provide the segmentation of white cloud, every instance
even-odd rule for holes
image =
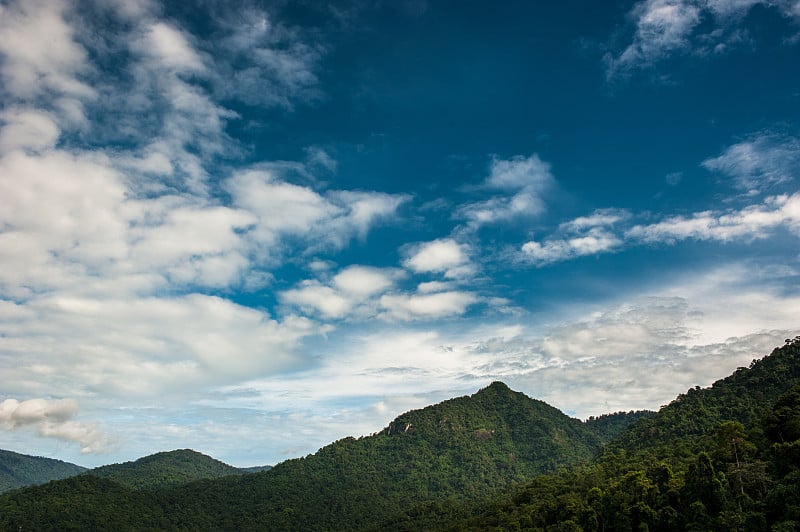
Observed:
[[[420,282],[416,293],[403,293],[397,289],[396,282],[407,275],[404,271],[392,268],[378,268],[354,265],[343,269],[326,282],[318,280],[306,280],[291,289],[280,292],[279,299],[284,304],[299,308],[305,313],[327,319],[357,318],[362,320],[377,317],[387,320],[408,321],[426,319],[436,319],[464,314],[470,306],[480,301],[479,297],[471,292],[454,289],[456,282]],[[421,246],[411,258],[420,258],[413,264],[423,272],[450,272],[465,267],[460,259],[454,260],[460,253],[458,246],[450,248],[450,242],[434,241]]]
[[[771,196],[762,203],[750,205],[737,210],[697,212],[690,216],[672,216],[655,223],[634,225],[613,230],[603,226],[628,221],[629,217],[610,214],[581,217],[561,225],[560,230],[571,234],[565,237],[526,242],[521,247],[521,260],[540,266],[584,256],[610,252],[635,245],[661,243],[673,244],[685,240],[730,242],[737,240],[750,241],[769,237],[777,229],[783,227],[800,234],[800,194]]]
[[[350,266],[337,274],[332,281],[334,286],[346,293],[352,294],[361,297],[368,297],[376,293],[382,292],[388,289],[394,285],[395,280],[398,276],[398,272],[390,270],[359,266]]]
[[[617,55],[608,54],[605,59],[607,64],[607,76],[611,78],[638,69],[647,68],[674,54],[687,53],[702,55],[727,51],[730,46],[746,39],[740,27],[743,20],[753,6],[759,5],[776,10],[781,17],[798,20],[800,12],[796,0],[787,0],[775,2],[764,0],[644,0],[637,3],[630,12],[635,28],[631,43]],[[701,28],[705,29],[707,21],[712,23],[706,33],[701,33]]]
[[[325,169],[329,172],[335,173],[338,165],[337,161],[323,149],[317,146],[313,146],[306,149],[307,163],[311,166]]]
[[[55,121],[49,114],[33,109],[10,108],[0,112],[0,119],[4,124],[0,132],[0,155],[17,149],[29,149],[38,150],[54,146],[60,135],[60,129]]]
[[[465,314],[467,308],[478,301],[478,297],[471,292],[459,291],[447,291],[445,292],[428,293],[405,295],[407,294],[388,294],[381,297],[380,304],[388,312],[384,317],[388,319],[412,320],[419,319],[434,319]]]
[[[529,187],[540,190],[550,185],[553,179],[550,169],[551,165],[541,160],[536,153],[528,157],[516,156],[507,160],[493,158],[490,173],[485,182],[486,187],[515,190],[523,189]]]
[[[693,1],[681,0],[647,0],[637,4],[630,15],[635,19],[636,29],[632,43],[616,58],[609,60],[609,77],[621,71],[650,65],[675,51],[688,48],[690,44],[690,35],[701,22],[701,10]]]
[[[342,248],[355,238],[365,238],[377,223],[394,217],[407,196],[365,191],[315,190],[264,172],[259,164],[231,175],[222,165],[242,154],[242,148],[226,134],[227,122],[237,116],[219,104],[216,97],[256,97],[261,104],[289,106],[310,97],[319,50],[304,49],[301,37],[279,27],[249,50],[242,46],[236,65],[246,69],[256,63],[251,85],[233,91],[237,72],[224,69],[225,82],[215,74],[229,51],[159,18],[158,7],[144,2],[124,2],[125,11],[93,5],[121,24],[95,25],[90,12],[66,3],[30,1],[0,5],[0,70],[6,99],[0,120],[0,328],[0,369],[5,393],[18,397],[75,397],[95,411],[131,403],[161,407],[173,400],[197,400],[216,387],[311,366],[302,343],[330,329],[293,313],[279,319],[212,294],[229,294],[234,288],[261,289],[272,279],[268,270],[283,261],[288,241],[309,252]],[[73,403],[46,403],[42,420],[24,424],[22,414],[39,403],[26,403],[3,421],[7,427],[32,427],[49,439],[79,442],[85,452],[99,452],[108,442],[95,426],[57,412]],[[340,271],[331,285],[358,305],[377,304],[377,297],[392,286],[396,273],[360,267]],[[336,169],[334,160],[320,149],[308,153],[308,162],[296,164],[308,172]],[[113,59],[115,69],[100,68]]]
[[[280,297],[282,302],[299,307],[309,313],[317,312],[324,318],[342,318],[351,311],[356,302],[342,294],[333,288],[323,285],[316,281],[304,281],[296,288],[281,292]]]
[[[77,76],[88,69],[87,55],[83,47],[75,42],[73,28],[63,19],[67,3],[42,0],[23,0],[0,7],[0,52],[4,57],[0,70],[4,83],[4,90],[16,98],[27,100],[50,94],[73,97],[81,99],[94,96],[94,90]]]
[[[614,251],[623,245],[623,239],[613,232],[613,226],[628,220],[631,216],[628,211],[616,209],[601,209],[587,216],[579,217],[559,225],[559,232],[566,235],[562,238],[552,238],[541,242],[533,240],[522,245],[523,260],[528,261],[540,266],[584,256]]]
[[[600,209],[587,216],[582,216],[561,224],[559,229],[572,232],[578,232],[589,229],[611,226],[627,220],[631,217],[631,213],[627,210],[615,209]]]
[[[621,246],[623,242],[615,235],[605,230],[598,228],[592,228],[585,234],[562,240],[548,240],[544,242],[531,241],[524,243],[521,249],[525,257],[538,265],[543,265],[588,255],[593,255],[611,251]]]
[[[516,156],[506,160],[493,158],[489,175],[478,189],[505,191],[505,195],[492,197],[488,199],[463,205],[457,209],[455,216],[467,220],[471,227],[476,228],[486,224],[509,220],[519,217],[533,217],[545,211],[545,205],[542,196],[554,183],[549,164],[542,161],[536,153],[528,157]]]
[[[428,293],[441,292],[449,290],[453,288],[454,284],[453,282],[430,281],[421,283],[417,286],[417,292],[423,294]]]
[[[377,311],[377,296],[393,288],[397,279],[403,275],[402,271],[390,268],[377,268],[358,265],[352,265],[335,274],[326,285],[317,280],[307,280],[299,283],[297,287],[280,293],[279,298],[285,304],[296,306],[309,314],[319,314],[322,318],[335,319],[353,316],[364,317],[373,317]]]
[[[140,42],[135,45],[143,54],[153,54],[165,67],[178,73],[200,73],[205,70],[202,59],[189,42],[187,35],[163,22],[157,22],[148,27]]]
[[[271,319],[264,312],[241,306],[221,298],[197,294],[178,297],[146,297],[118,299],[61,295],[41,296],[22,305],[6,302],[0,320],[0,326],[4,331],[4,344],[0,364],[6,388],[16,394],[52,394],[107,398],[134,397],[141,401],[161,401],[167,396],[190,397],[201,395],[206,388],[288,369],[304,363],[303,355],[298,349],[300,340],[321,331],[315,324],[305,319],[290,316],[279,322]],[[36,352],[38,357],[30,358],[30,352]]]
[[[739,239],[751,240],[767,237],[775,228],[784,226],[796,231],[800,228],[800,194],[784,195],[769,197],[761,205],[752,205],[737,211],[733,210],[721,213],[709,211],[697,213],[690,217],[677,216],[669,218],[657,223],[646,225],[636,225],[625,232],[626,238],[650,243],[657,242],[673,243],[685,239],[728,241]]]
[[[250,170],[236,174],[223,184],[231,194],[234,205],[256,214],[257,221],[249,235],[262,254],[268,256],[281,236],[298,235],[316,245],[342,248],[354,237],[364,238],[375,223],[395,216],[398,207],[407,200],[407,196],[370,192],[330,191],[324,196],[309,188],[281,181],[271,172],[260,170]]]
[[[730,146],[719,156],[705,160],[701,165],[709,170],[722,173],[730,177],[736,187],[748,192],[756,193],[768,187],[794,180],[800,171],[800,142],[797,138],[766,134],[759,134],[748,140]]]
[[[461,244],[452,239],[447,238],[423,243],[408,248],[403,265],[413,271],[419,273],[441,273],[450,278],[460,278],[472,273],[473,269],[470,264],[469,249],[465,244]]]
[[[109,438],[96,425],[78,422],[73,420],[78,412],[78,403],[72,399],[49,400],[45,399],[31,399],[21,402],[15,399],[6,399],[0,403],[0,427],[6,430],[13,430],[29,427],[34,427],[41,436],[76,442],[80,444],[82,453],[102,453],[107,451],[110,443]]]

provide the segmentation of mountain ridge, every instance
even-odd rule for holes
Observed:
[[[248,474],[245,470],[232,466],[192,449],[177,449],[177,450],[158,452],[133,461],[102,466],[86,471],[85,474],[109,479],[129,488],[136,489],[152,489],[183,484],[197,480],[222,477],[227,476]]]
[[[52,480],[59,480],[85,472],[87,468],[57,459],[27,455],[7,450],[0,450],[0,493],[26,486],[46,483]]]
[[[800,519],[800,477],[792,463],[800,442],[771,442],[769,435],[793,433],[800,416],[800,393],[786,395],[791,386],[800,386],[800,337],[706,389],[692,388],[656,413],[636,412],[611,414],[581,422],[547,404],[495,382],[469,396],[458,397],[399,415],[379,433],[359,438],[344,438],[321,448],[317,453],[279,463],[269,471],[190,482],[139,492],[89,475],[0,495],[0,524],[7,527],[38,528],[26,510],[49,500],[71,505],[73,525],[91,527],[103,521],[91,501],[113,508],[130,500],[138,528],[265,529],[323,530],[387,528],[412,530],[512,528],[605,529],[736,529],[735,523],[751,523],[745,529],[767,529],[768,522],[791,526],[793,511]],[[759,428],[768,416],[770,425],[767,432]],[[774,497],[763,490],[775,485]],[[40,516],[57,522],[59,515]]]
[[[267,472],[188,481],[184,484],[162,484],[143,491],[129,480],[126,487],[138,494],[132,499],[145,506],[160,505],[160,510],[143,510],[146,515],[162,514],[204,528],[239,529],[243,528],[312,529],[366,528],[414,504],[441,496],[467,499],[486,496],[543,473],[587,461],[598,452],[604,440],[587,428],[586,424],[539,400],[533,399],[497,381],[473,393],[400,414],[379,433],[359,438],[348,437],[328,444],[315,453],[279,463]],[[106,489],[99,480],[84,478],[79,485],[87,494],[97,492],[110,506],[115,497],[124,498],[124,491]],[[70,497],[70,505],[80,508],[84,498],[60,493],[59,484],[31,491],[37,498]],[[136,461],[111,470],[130,470]],[[142,522],[144,528],[158,525]],[[146,498],[155,495],[159,501]]]

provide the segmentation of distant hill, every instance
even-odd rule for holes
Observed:
[[[86,468],[73,464],[50,458],[30,456],[0,449],[0,493],[21,487],[45,483],[54,480],[67,478],[84,472]]]
[[[150,490],[163,487],[179,485],[202,479],[210,479],[233,475],[241,475],[250,472],[229,465],[204,454],[188,449],[183,449],[153,454],[134,461],[103,466],[87,471],[86,474],[111,480],[123,486],[136,490],[145,489]]]

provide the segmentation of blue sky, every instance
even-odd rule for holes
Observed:
[[[202,2],[16,0],[0,4],[0,447],[94,466],[187,446],[236,465],[267,464],[312,452],[333,439],[376,432],[401,412],[474,391],[496,379],[580,418],[621,410],[657,408],[693,385],[707,385],[798,334],[800,311],[800,3],[794,0],[647,0],[635,2],[482,3],[474,2]]]

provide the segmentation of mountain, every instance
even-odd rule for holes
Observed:
[[[162,453],[128,464],[99,468],[86,475],[113,480],[118,489],[107,490],[94,479],[81,479],[79,488],[87,497],[75,497],[67,483],[51,485],[19,495],[14,501],[0,498],[0,513],[12,511],[4,525],[24,523],[15,519],[31,519],[20,510],[33,499],[60,501],[68,497],[70,507],[76,509],[76,519],[86,516],[83,526],[97,526],[96,513],[104,505],[94,506],[92,493],[104,492],[100,500],[111,506],[123,504],[128,493],[132,504],[149,506],[134,524],[139,528],[253,529],[367,529],[421,501],[440,498],[463,500],[478,498],[529,480],[537,475],[587,461],[598,452],[604,439],[579,420],[571,418],[551,406],[509,389],[504,383],[496,382],[470,396],[461,397],[403,414],[374,436],[339,440],[304,458],[285,461],[265,472],[191,482],[180,485],[158,487],[153,484],[172,478],[161,474],[178,458],[198,459],[194,454]],[[133,491],[143,486],[155,489]],[[26,528],[36,523],[24,521]]]
[[[536,478],[489,499],[463,502],[438,500],[416,505],[376,527],[397,530],[643,530],[800,531],[800,337],[795,338],[765,357],[706,388],[692,388],[656,413],[632,424],[608,445],[604,453],[591,463]]]
[[[280,463],[268,472],[220,482],[193,483],[170,493],[177,506],[192,515],[202,513],[218,527],[247,528],[268,526],[277,529],[355,529],[373,526],[382,519],[420,501],[441,497],[468,498],[483,496],[546,472],[592,458],[601,441],[577,419],[570,418],[556,409],[496,382],[472,395],[453,399],[399,416],[377,435],[357,439],[346,438],[325,447],[313,455]],[[219,521],[224,516],[226,525]]]
[[[0,528],[219,530],[518,530],[796,530],[800,525],[800,336],[764,358],[705,389],[693,388],[654,414],[646,412],[616,413],[582,422],[497,382],[473,394],[402,414],[375,436],[339,440],[308,456],[280,463],[268,471],[209,479],[145,490],[134,490],[110,479],[85,475],[0,495]]]
[[[86,469],[77,465],[50,458],[30,456],[0,449],[0,493],[20,487],[45,483],[54,480],[66,478],[83,473]]]
[[[90,470],[85,474],[112,480],[123,486],[133,489],[153,489],[184,484],[195,480],[216,478],[233,475],[241,475],[249,472],[232,466],[204,454],[188,449],[183,449],[153,454],[134,461],[103,466]]]

